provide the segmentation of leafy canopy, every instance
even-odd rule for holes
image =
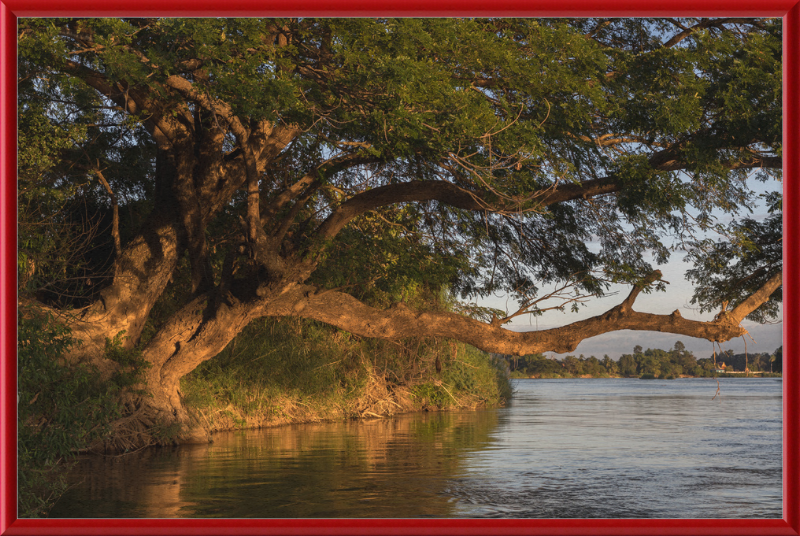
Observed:
[[[665,262],[674,244],[683,244],[698,267],[689,276],[702,284],[695,299],[707,308],[743,299],[743,279],[753,289],[780,270],[779,210],[768,222],[736,222],[728,233],[735,239],[714,245],[697,233],[715,228],[715,213],[737,214],[756,201],[747,181],[781,177],[781,24],[772,19],[125,19],[21,19],[19,28],[20,80],[20,199],[26,224],[44,218],[61,222],[63,205],[91,202],[93,210],[107,215],[110,205],[97,170],[106,176],[121,208],[123,241],[138,233],[159,196],[158,154],[172,150],[158,141],[157,121],[168,117],[200,137],[221,132],[218,162],[199,151],[195,167],[241,160],[244,141],[212,103],[222,106],[250,132],[260,120],[297,129],[290,143],[258,173],[260,204],[269,206],[311,173],[315,187],[261,221],[268,235],[286,239],[281,253],[287,258],[313,258],[317,264],[311,280],[325,288],[347,287],[379,301],[400,295],[403,285],[447,286],[465,298],[506,291],[536,311],[545,284],[573,284],[577,294],[600,295],[611,282],[640,282],[652,269],[644,253],[652,250],[655,262]],[[471,194],[484,211],[439,195],[417,201],[397,196],[353,216],[342,231],[320,240],[319,227],[346,202],[376,188],[413,182],[445,181]],[[244,185],[220,208],[203,215],[202,226],[212,270],[219,281],[225,251],[241,240],[238,219],[247,209]],[[40,267],[65,254],[21,224],[21,258],[38,255]],[[109,266],[85,255],[89,277]],[[192,94],[176,89],[175,76],[191,83]],[[760,320],[776,313],[774,304],[756,314]],[[85,284],[70,291],[85,296],[94,293]],[[110,241],[107,227],[92,242]],[[564,191],[559,201],[547,197]]]

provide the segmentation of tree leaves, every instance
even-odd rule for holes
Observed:
[[[84,160],[102,164],[122,211],[138,205],[146,213],[156,195],[168,200],[170,192],[187,201],[174,210],[188,212],[192,200],[208,199],[237,181],[230,174],[252,136],[266,136],[263,124],[295,129],[291,144],[260,160],[260,200],[265,207],[312,173],[317,178],[262,222],[285,256],[306,259],[325,251],[315,276],[320,285],[330,289],[362,279],[359,269],[382,281],[388,294],[392,278],[413,284],[427,272],[438,285],[446,282],[468,297],[502,290],[529,296],[547,284],[579,279],[587,292],[602,294],[601,279],[634,282],[652,270],[643,257],[651,250],[659,263],[668,258],[673,238],[711,227],[715,208],[733,215],[753,198],[747,184],[755,168],[761,179],[780,176],[781,88],[781,21],[749,19],[382,19],[241,19],[121,19],[21,19],[19,36],[22,140],[32,141],[21,150],[21,176],[72,184],[93,179],[80,165]],[[349,222],[349,227],[325,245],[314,242],[314,230],[344,203],[375,188],[415,180],[447,181],[482,198],[486,211],[467,211],[440,203],[378,208]],[[192,243],[231,241],[226,225],[211,225],[245,209],[242,194],[234,192],[192,224]],[[158,178],[157,151],[190,153],[181,180]],[[604,184],[603,194],[578,194],[550,204],[542,202],[550,191]],[[322,161],[352,158],[353,164],[322,170]],[[744,249],[706,249],[731,260]],[[89,190],[63,190],[67,199],[89,198]]]

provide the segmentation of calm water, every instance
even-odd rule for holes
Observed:
[[[480,411],[408,415],[392,419],[358,422],[303,425],[217,435],[212,445],[149,450],[118,458],[93,458],[82,461],[74,475],[75,486],[57,503],[51,517],[250,517],[273,518],[334,517],[673,518],[780,518],[782,514],[781,467],[782,385],[780,379],[723,379],[719,396],[712,400],[718,386],[714,380],[515,380],[516,394],[510,407]]]

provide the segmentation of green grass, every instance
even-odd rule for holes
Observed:
[[[296,319],[261,319],[252,323],[218,356],[203,364],[183,379],[181,388],[185,402],[203,424],[213,430],[266,426],[285,423],[383,416],[410,411],[476,407],[501,404],[511,396],[510,386],[501,365],[492,361],[489,355],[461,343],[417,339],[394,342],[362,338],[316,322]],[[437,358],[442,372],[435,371]]]

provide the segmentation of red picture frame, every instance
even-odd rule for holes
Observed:
[[[620,534],[727,534],[800,535],[800,468],[800,429],[798,425],[800,389],[800,290],[800,92],[800,0],[675,0],[651,3],[629,0],[560,0],[556,2],[536,2],[529,0],[405,0],[390,6],[382,0],[300,0],[272,4],[261,0],[232,0],[222,5],[215,0],[140,0],[132,4],[115,0],[0,0],[0,174],[0,412],[0,535],[47,534],[365,534]],[[16,441],[17,437],[16,398],[16,76],[16,25],[18,17],[47,16],[232,16],[498,16],[730,16],[782,17],[784,22],[783,65],[784,234],[783,427],[783,520],[688,519],[540,520],[405,519],[312,520],[202,519],[67,519],[51,520],[17,519]]]

